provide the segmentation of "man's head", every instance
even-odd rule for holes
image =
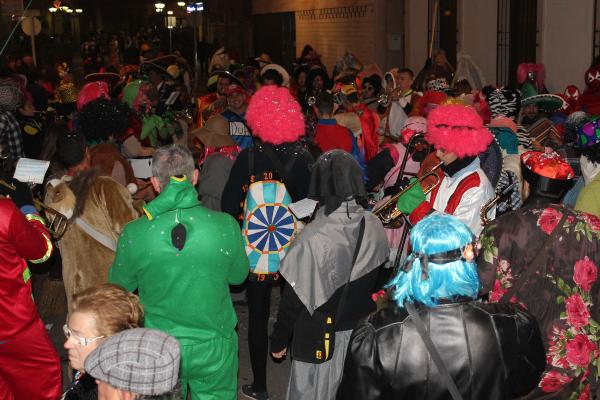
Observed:
[[[283,82],[283,78],[281,74],[275,70],[273,69],[266,69],[261,75],[259,80],[262,85],[271,85],[282,86]]]
[[[444,67],[445,67],[448,61],[447,60],[446,54],[444,50],[442,49],[436,49],[433,54],[432,57],[433,62],[435,66]]]
[[[217,93],[222,96],[225,96],[227,88],[232,84],[232,79],[229,75],[225,74],[221,74],[218,76],[217,85]]]
[[[98,382],[98,400],[125,400],[145,398],[161,398],[156,396],[172,393],[178,381],[180,358],[180,346],[175,338],[161,331],[141,328],[136,328],[123,331],[107,339],[85,359],[85,370]]]
[[[327,91],[323,91],[317,96],[315,105],[319,118],[330,118],[334,111],[334,106],[333,95]]]
[[[397,84],[403,93],[404,92],[410,89],[410,88],[413,83],[414,79],[414,75],[412,70],[407,68],[404,68],[399,71],[398,76],[398,80]]]
[[[74,132],[69,132],[58,139],[57,146],[57,153],[59,159],[67,169],[82,171],[90,167],[90,160],[89,153],[85,138],[82,134]]]
[[[191,152],[186,148],[180,145],[173,144],[158,148],[155,152],[152,159],[152,173],[151,182],[155,191],[160,193],[168,184],[171,177],[176,176],[180,177],[185,176],[195,186],[198,180],[198,171],[194,166],[194,161]]]
[[[522,107],[521,112],[521,122],[526,126],[530,125],[536,121],[538,117],[539,112],[537,104],[533,103],[535,104],[529,104]]]
[[[151,68],[148,72],[148,78],[151,83],[156,86],[160,84],[160,83],[164,81],[163,74],[156,68]]]
[[[262,85],[273,85],[289,87],[289,83],[290,79],[289,73],[279,64],[269,64],[264,66],[261,70],[259,80]]]
[[[229,109],[237,114],[241,114],[245,112],[247,105],[246,103],[247,97],[245,89],[239,84],[231,84],[225,91],[227,102],[228,109]]]

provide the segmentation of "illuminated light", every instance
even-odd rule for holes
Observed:
[[[170,10],[168,11],[167,12],[168,15],[173,15],[173,11]]]
[[[157,9],[161,9],[161,10],[165,8],[165,4],[161,2],[157,2],[159,3],[155,3],[155,8]]]
[[[73,13],[73,9],[67,9],[66,12],[69,13]]]
[[[53,13],[57,11],[58,9],[54,7],[50,7],[49,10],[52,14]]]
[[[178,1],[180,2],[177,2],[177,5],[180,7],[184,7],[186,6],[186,2],[182,1]]]
[[[83,11],[84,10],[79,8],[74,10],[76,11],[74,12],[78,13],[82,13]]]

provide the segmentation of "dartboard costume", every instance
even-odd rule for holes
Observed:
[[[246,207],[248,212],[244,220],[242,229],[246,247],[246,252],[252,265],[256,265],[254,273],[275,273],[281,260],[294,237],[297,223],[287,204],[291,203],[291,197],[284,187],[276,181],[263,181],[260,190],[249,192],[246,199]]]

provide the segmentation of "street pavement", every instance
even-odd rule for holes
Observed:
[[[238,399],[248,399],[239,392],[243,384],[252,383],[253,377],[250,362],[247,338],[248,314],[245,291],[237,291],[232,293],[232,298],[236,312],[238,316],[239,354],[238,389]],[[45,310],[42,317],[50,334],[50,336],[60,355],[63,369],[63,384],[66,389],[70,381],[67,354],[63,346],[65,338],[61,329],[67,317],[65,312],[54,312],[46,307],[39,307]],[[269,355],[267,367],[268,388],[271,400],[284,400],[289,376],[290,366],[289,358],[277,364]],[[47,274],[34,274],[33,278],[34,293],[36,298],[43,298],[42,290],[47,290]],[[272,292],[271,315],[269,323],[269,332],[271,332],[276,316],[281,292],[276,288]],[[66,302],[66,299],[59,299],[56,303]],[[65,306],[60,306],[56,309],[66,310]],[[52,282],[53,286],[60,283]]]

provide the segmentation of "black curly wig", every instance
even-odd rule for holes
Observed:
[[[119,137],[123,135],[128,129],[131,110],[128,105],[119,101],[110,99],[100,98],[90,102],[84,106],[77,116],[76,127],[78,131],[84,135],[89,143],[97,143],[107,141],[110,136]]]

